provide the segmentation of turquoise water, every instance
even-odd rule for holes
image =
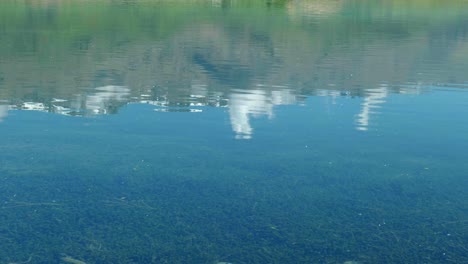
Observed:
[[[468,263],[468,164],[468,78],[468,2],[404,1],[126,1],[7,1],[0,4],[0,263],[382,263]]]

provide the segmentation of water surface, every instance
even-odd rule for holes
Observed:
[[[0,3],[0,263],[71,263],[78,261],[93,263],[341,263],[468,263],[468,202],[467,186],[468,110],[468,2],[462,1],[333,1],[20,1],[6,0]]]

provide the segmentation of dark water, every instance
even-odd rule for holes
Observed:
[[[217,1],[19,1],[0,1],[0,193],[0,263],[349,263],[468,263],[468,1],[343,0],[281,1]]]

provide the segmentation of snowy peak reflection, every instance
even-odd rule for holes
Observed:
[[[267,116],[269,118],[273,118],[273,108],[275,105],[288,104],[292,104],[296,103],[296,96],[292,94],[290,90],[285,87],[277,90],[264,90],[260,89],[248,90],[234,90],[229,97],[229,114],[232,127],[237,139],[249,139],[252,137],[253,129],[250,121],[251,117]]]
[[[236,139],[247,140],[253,137],[255,129],[252,119],[264,117],[272,120],[275,115],[275,106],[284,105],[291,105],[300,103],[309,96],[327,97],[332,99],[333,107],[339,107],[339,98],[362,98],[352,104],[359,104],[360,110],[351,114],[350,118],[354,118],[354,128],[364,132],[369,131],[379,123],[380,108],[386,104],[390,96],[396,94],[419,94],[430,90],[427,85],[417,84],[409,84],[401,86],[394,86],[386,84],[381,84],[375,88],[351,90],[341,89],[318,89],[307,95],[297,94],[297,90],[291,89],[286,85],[263,84],[259,83],[253,85],[248,89],[213,89],[201,80],[193,80],[189,88],[179,93],[172,93],[164,87],[155,87],[142,91],[136,91],[124,86],[107,85],[83,90],[81,94],[77,94],[61,99],[58,95],[42,102],[28,101],[16,104],[6,105],[0,105],[0,121],[5,118],[9,110],[21,110],[47,112],[73,116],[87,116],[117,113],[119,108],[127,104],[146,104],[154,106],[153,110],[162,114],[172,112],[197,113],[203,112],[206,107],[226,108],[228,113],[232,130]]]
[[[130,89],[124,86],[107,85],[90,89],[66,99],[58,98],[53,98],[45,102],[35,102],[31,101],[18,103],[17,105],[11,105],[8,107],[12,109],[49,112],[65,115],[80,116],[87,116],[101,114],[106,114],[115,113],[120,106],[124,105],[129,101]],[[0,110],[0,119],[1,117],[1,108]]]
[[[385,103],[385,99],[388,94],[388,90],[386,86],[383,86],[378,88],[372,89],[365,89],[366,96],[365,96],[361,105],[361,112],[357,116],[356,124],[357,123],[356,129],[358,130],[367,131],[369,126],[370,116],[373,114],[378,114],[377,110],[381,104]]]
[[[364,89],[363,91],[364,95],[362,101],[360,111],[356,116],[355,122],[357,130],[364,131],[368,131],[377,118],[381,111],[379,109],[387,102],[387,98],[392,94],[420,94],[428,90],[428,87],[420,84],[410,84],[401,86],[397,88],[395,87],[390,87],[386,84],[381,84],[380,87],[374,88]]]
[[[126,102],[127,98],[130,94],[130,89],[124,86],[117,86],[109,85],[107,86],[97,87],[93,93],[82,97],[78,97],[74,103],[75,107],[77,107],[84,104],[86,110],[96,114],[106,114],[109,110],[113,110],[109,106],[117,102]]]

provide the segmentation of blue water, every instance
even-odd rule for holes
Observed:
[[[271,119],[262,117],[251,120],[256,134],[251,140],[234,140],[225,108],[200,107],[201,113],[156,113],[152,105],[128,104],[116,114],[89,118],[78,118],[16,109],[2,124],[2,158],[1,177],[3,242],[14,246],[2,248],[5,259],[32,257],[37,263],[58,261],[64,254],[92,262],[120,263],[162,263],[179,262],[208,263],[218,261],[230,261],[234,263],[307,262],[341,262],[352,260],[373,263],[388,259],[401,263],[444,262],[451,257],[463,258],[467,215],[466,172],[467,124],[463,122],[468,93],[452,89],[434,90],[417,97],[394,95],[373,115],[367,131],[357,130],[354,119],[364,99],[343,97],[308,97],[301,106],[283,106],[274,108],[275,116]],[[433,111],[436,104],[451,105]]]
[[[357,1],[213,2],[150,3],[142,1],[89,3],[45,2],[41,5],[11,1],[0,2],[0,10],[4,10],[0,38],[7,39],[0,47],[0,263],[347,263],[467,263],[468,259],[468,153],[468,87],[466,55],[466,4],[458,1],[443,7],[431,0],[414,6],[396,1],[368,2]],[[128,25],[117,18],[128,16]]]

